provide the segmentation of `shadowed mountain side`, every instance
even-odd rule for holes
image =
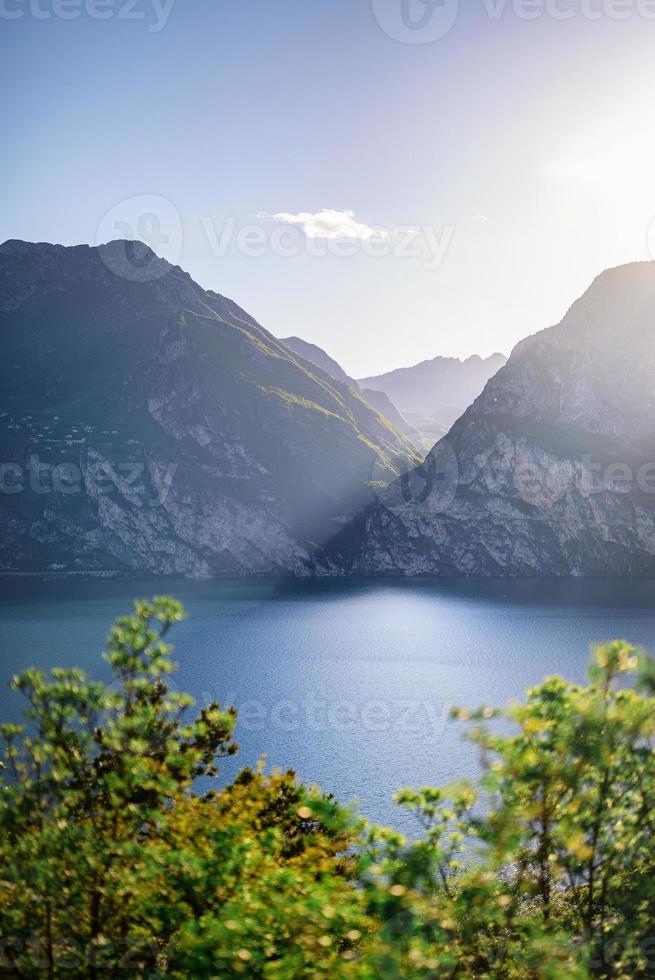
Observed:
[[[308,573],[323,542],[368,498],[370,479],[393,479],[416,454],[404,436],[357,394],[284,346],[232,301],[198,286],[186,273],[158,258],[143,244],[117,241],[95,249],[9,241],[0,247],[0,325],[4,356],[0,369],[4,403],[0,422],[5,480],[0,502],[0,567],[6,572],[83,572],[220,574],[227,573]]]

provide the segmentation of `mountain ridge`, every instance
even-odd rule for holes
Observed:
[[[645,262],[605,270],[570,308],[561,322],[529,336],[516,345],[506,365],[499,370],[421,465],[390,487],[333,542],[335,561],[357,573],[416,575],[646,575],[655,571],[655,347],[651,329],[655,313],[655,263]]]
[[[371,474],[381,472],[391,480],[408,459],[418,459],[405,437],[357,394],[284,346],[232,300],[198,286],[184,270],[155,256],[146,245],[118,240],[102,246],[55,246],[11,240],[0,247],[0,327],[5,355],[0,372],[5,401],[0,423],[4,461],[15,481],[0,496],[0,571],[31,571],[192,574],[310,574],[322,544],[368,495]],[[138,488],[118,471],[141,468]],[[66,493],[64,473],[77,473],[77,490]],[[107,493],[98,490],[101,469],[111,470]],[[171,478],[162,499],[161,475]]]
[[[444,435],[447,430],[482,390],[485,384],[507,361],[503,354],[493,354],[485,359],[475,354],[463,359],[437,356],[407,367],[398,368],[384,374],[359,379],[360,386],[384,392],[412,424],[416,426],[427,435],[433,431],[440,431]],[[430,422],[437,424],[431,427]]]
[[[384,392],[370,389],[362,388],[356,380],[348,376],[339,363],[328,354],[323,348],[297,337],[287,337],[281,341],[292,350],[319,367],[336,380],[349,385],[356,392],[360,394],[364,400],[389,421],[408,438],[414,447],[421,452],[425,452],[431,448],[432,443],[427,444],[417,429],[412,425],[408,421]]]

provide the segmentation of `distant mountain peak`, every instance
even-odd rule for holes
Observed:
[[[408,367],[401,368],[377,376],[359,379],[360,385],[368,389],[383,391],[410,421],[416,416],[435,421],[442,427],[448,428],[480,393],[486,383],[508,360],[501,354],[494,354],[485,358],[475,354],[465,359],[442,356],[437,356]]]
[[[65,246],[46,242],[30,242],[18,239],[8,239],[0,245],[0,253],[17,255],[24,254],[36,254],[40,252],[53,251],[57,251],[65,248]]]

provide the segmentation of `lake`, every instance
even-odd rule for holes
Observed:
[[[463,739],[464,725],[448,719],[451,706],[503,705],[548,674],[559,673],[573,680],[583,680],[592,643],[621,637],[655,649],[655,581],[578,580],[532,581],[336,581],[320,582],[159,580],[131,582],[98,581],[66,583],[18,582],[0,584],[0,719],[17,718],[20,698],[7,689],[12,674],[31,664],[81,666],[97,676],[107,676],[100,654],[113,617],[129,610],[131,598],[167,592],[183,600],[190,618],[173,631],[179,669],[173,682],[203,704],[215,698],[241,709],[236,736],[242,750],[221,768],[224,776],[266,754],[269,767],[293,767],[305,781],[316,782],[345,802],[357,798],[365,815],[409,831],[408,817],[398,812],[390,797],[402,785],[436,785],[479,772],[476,750]]]

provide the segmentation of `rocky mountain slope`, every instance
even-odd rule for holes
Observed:
[[[317,345],[308,342],[298,337],[293,336],[281,339],[283,344],[311,363],[319,367],[327,374],[335,380],[348,384],[358,390],[358,384],[354,379],[350,378],[337,361],[332,358],[327,352]]]
[[[411,425],[383,391],[362,388],[356,380],[348,376],[341,366],[320,347],[296,337],[283,338],[282,342],[293,351],[323,370],[335,380],[350,385],[365,401],[386,418],[398,429],[403,433],[419,452],[423,455],[431,448],[435,441],[434,438],[426,443],[422,436],[415,427]]]
[[[598,278],[559,324],[521,342],[476,400],[429,455],[425,463],[381,493],[377,502],[363,511],[332,543],[332,566],[362,573],[465,575],[638,575],[655,573],[655,263],[639,263],[607,271]]]
[[[0,571],[7,573],[181,573],[195,575],[256,573],[305,574],[313,568],[323,542],[369,499],[371,480],[392,480],[409,459],[419,461],[407,439],[348,385],[337,381],[278,341],[232,301],[199,287],[185,272],[156,257],[145,245],[116,241],[95,249],[9,241],[0,246],[0,333],[2,340],[0,438],[2,450],[0,489]]]
[[[485,359],[475,355],[463,360],[445,357],[436,357],[410,367],[397,369],[382,375],[359,379],[361,388],[383,391],[398,408],[412,425],[429,435],[436,431],[443,435],[480,393],[489,379],[507,362],[503,354],[495,354]]]

